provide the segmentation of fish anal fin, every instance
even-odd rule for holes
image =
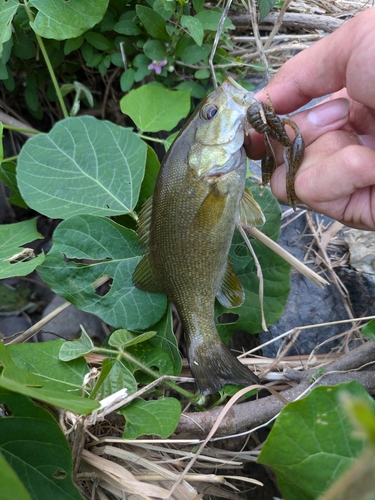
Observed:
[[[153,292],[160,292],[161,290],[158,282],[154,274],[151,261],[150,255],[147,251],[136,267],[132,277],[134,285],[138,288],[144,291]]]
[[[265,222],[265,217],[260,207],[254,198],[251,192],[248,188],[245,188],[241,199],[240,206],[240,223],[246,226],[255,227],[262,226]]]
[[[216,297],[223,306],[227,308],[233,308],[238,307],[242,305],[245,299],[245,295],[243,287],[236,274],[229,260],[228,259],[227,267],[220,285],[219,291],[217,292]]]
[[[137,232],[138,241],[140,245],[147,245],[148,243],[151,223],[152,207],[153,199],[151,196],[143,205],[140,211],[138,217]]]

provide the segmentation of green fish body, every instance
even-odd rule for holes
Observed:
[[[231,79],[226,79],[221,86],[206,97],[183,128],[163,160],[152,198],[146,202],[140,213],[138,231],[139,242],[146,245],[145,254],[134,272],[133,281],[136,286],[147,291],[163,292],[174,302],[184,329],[188,350],[189,365],[200,392],[204,395],[216,392],[226,384],[248,385],[259,382],[259,378],[237,360],[220,338],[215,325],[214,303],[216,297],[225,307],[238,307],[244,302],[244,290],[227,259],[236,223],[239,219],[240,210],[250,225],[259,225],[264,222],[263,214],[249,192],[245,189],[246,167],[246,155],[243,147],[246,111],[253,98],[252,93],[245,90]]]

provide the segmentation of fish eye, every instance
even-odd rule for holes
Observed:
[[[210,120],[217,114],[218,110],[217,106],[216,106],[212,104],[208,104],[204,106],[203,107],[201,111],[201,117],[205,119],[206,120]]]

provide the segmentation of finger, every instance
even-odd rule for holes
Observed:
[[[314,209],[317,209],[317,205],[328,200],[333,200],[337,199],[337,193],[333,190],[336,186],[339,192],[342,193],[342,186],[339,186],[338,181],[333,182],[332,178],[338,177],[341,183],[342,177],[340,171],[341,165],[339,164],[341,152],[351,146],[365,147],[359,146],[361,142],[358,136],[341,130],[330,132],[320,137],[316,141],[306,148],[303,162],[297,173],[295,183],[295,188],[296,194],[301,203],[303,203]],[[279,199],[285,202],[287,200],[286,191],[286,171],[285,166],[283,163],[274,173],[271,179],[271,188],[275,196]],[[329,170],[324,170],[327,164],[329,165]],[[303,173],[306,171],[310,172],[307,174]],[[323,195],[322,199],[318,198]]]
[[[373,83],[375,76],[375,67],[372,62],[375,56],[375,44],[370,42],[374,39],[373,28],[375,21],[375,9],[368,9],[344,24],[335,32],[292,58],[284,64],[270,83],[257,97],[266,102],[266,90],[270,95],[277,113],[287,113],[299,108],[314,98],[334,92],[346,87],[350,96],[354,99],[368,105],[374,104],[375,96],[375,87]],[[365,75],[361,79],[357,75]]]

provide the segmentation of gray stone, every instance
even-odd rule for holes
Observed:
[[[40,341],[54,340],[57,338],[62,338],[68,340],[72,340],[79,337],[81,332],[81,325],[84,327],[89,336],[100,344],[106,336],[102,321],[94,315],[80,310],[71,305],[52,320],[46,325],[42,332],[39,333],[38,337]],[[42,316],[44,318],[66,300],[56,295],[45,309]]]

